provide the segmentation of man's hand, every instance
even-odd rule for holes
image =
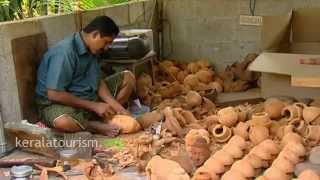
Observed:
[[[115,110],[113,108],[110,104],[99,102],[99,104],[98,102],[94,108],[94,112],[99,116],[102,117],[106,117],[106,115],[111,115],[111,116],[116,114]]]
[[[117,102],[115,102],[111,104],[112,108],[115,110],[116,114],[127,115],[131,115],[129,111],[128,111],[119,103]]]

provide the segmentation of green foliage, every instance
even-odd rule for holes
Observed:
[[[103,147],[109,148],[113,147],[111,148],[115,148],[121,151],[124,150],[125,146],[125,144],[122,140],[118,138],[113,138],[115,139],[109,139],[104,141],[103,143]]]

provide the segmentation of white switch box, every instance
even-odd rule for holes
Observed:
[[[261,26],[263,22],[263,17],[261,16],[254,16],[244,15],[240,15],[240,25],[246,25],[257,26]]]

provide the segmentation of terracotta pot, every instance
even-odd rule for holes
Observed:
[[[236,146],[243,150],[246,148],[247,148],[247,143],[244,138],[243,138],[240,136],[235,135],[229,140],[228,144]]]
[[[197,77],[197,76],[193,74],[190,74],[186,76],[183,83],[185,86],[191,89],[192,89],[198,86],[200,82]]]
[[[267,151],[273,155],[275,155],[279,154],[280,150],[281,150],[279,145],[273,141],[269,139],[265,140],[258,145],[260,146]]]
[[[215,173],[217,174],[221,174],[225,172],[226,172],[227,168],[223,163],[217,160],[213,159],[214,160],[206,161],[204,165],[206,168],[207,166],[209,170],[210,168],[210,171]]]
[[[237,159],[243,157],[244,153],[242,149],[239,149],[241,148],[230,144],[226,144],[223,148],[222,150],[228,154],[229,154],[235,159]]]
[[[198,120],[196,119],[192,112],[187,110],[183,110],[182,112],[181,110],[181,114],[184,118],[186,120],[187,124],[196,123],[197,123]]]
[[[270,118],[269,119],[269,115],[265,112],[261,112],[259,113],[254,113],[252,116],[252,117],[250,121],[250,125],[253,126],[263,126],[268,128],[271,127],[272,122]]]
[[[206,69],[210,68],[210,64],[208,60],[204,59],[200,60],[199,59],[196,63],[200,69]]]
[[[204,166],[200,166],[202,167],[198,168],[194,174],[193,179],[196,180],[200,180],[204,179],[204,180],[209,177],[210,177],[210,180],[219,180],[219,176],[215,173],[211,171],[210,171],[209,167]]]
[[[282,150],[278,156],[282,156],[287,159],[293,164],[295,164],[299,163],[300,159],[299,160],[299,156],[298,156],[293,152],[289,150]]]
[[[252,143],[256,145],[269,138],[269,132],[268,128],[267,128],[263,126],[252,126],[250,129],[249,134],[249,138]]]
[[[244,157],[244,160],[246,160],[250,163],[253,168],[257,169],[262,167],[263,165],[263,160],[257,156],[251,153],[250,153]]]
[[[243,122],[244,122],[248,119],[248,115],[249,111],[248,107],[244,106],[240,106],[242,105],[235,107],[235,108],[238,113],[238,121]]]
[[[199,71],[200,69],[200,67],[197,63],[193,62],[191,64],[190,62],[187,66],[187,69],[189,72],[194,74],[195,73]]]
[[[298,118],[294,119],[292,119],[289,124],[290,125],[294,126],[293,127],[293,131],[298,133],[303,136],[306,136],[307,130],[307,126],[305,121]]]
[[[213,128],[212,133],[213,135],[215,140],[220,143],[223,143],[227,141],[231,138],[232,134],[232,133],[231,129],[226,126],[221,125],[217,125]]]
[[[281,170],[274,167],[271,167],[264,172],[264,176],[269,180],[291,180],[291,175],[285,173],[281,171]]]
[[[188,72],[186,71],[179,71],[176,78],[177,78],[177,80],[181,83],[183,83],[185,78],[188,74]]]
[[[264,108],[265,112],[267,112],[268,113],[270,118],[275,120],[281,118],[281,114],[282,110],[285,106],[285,103],[282,101],[276,98],[270,98],[266,100],[264,104]]]
[[[298,179],[301,180],[320,180],[320,178],[318,174],[314,171],[310,170],[306,170],[304,171],[299,175]]]
[[[222,108],[224,109],[219,110],[217,114],[218,114],[219,122],[223,125],[230,127],[234,126],[237,123],[238,119],[238,114],[236,110],[232,107],[228,107],[226,108]]]
[[[252,154],[258,157],[263,160],[272,160],[273,158],[272,154],[268,152],[264,149],[258,146],[255,146],[255,147],[251,149],[250,154]]]
[[[295,164],[294,164],[290,161],[284,157],[282,156],[277,157],[274,161],[273,160],[272,166],[279,169],[280,170],[285,173],[292,173],[294,172]]]
[[[208,131],[207,131],[203,129],[193,129],[189,131],[185,137],[185,140],[186,146],[191,146],[195,144],[198,138],[199,139],[203,139],[208,143],[206,144],[210,144],[210,139]]]
[[[213,156],[207,160],[209,161],[210,159],[212,160],[216,160],[220,162],[226,166],[231,166],[229,165],[233,164],[234,161],[233,156],[232,156],[224,151],[222,150],[218,150],[220,151],[215,152]]]
[[[117,125],[119,128],[120,126],[121,133],[127,134],[130,133],[134,133],[140,130],[141,128],[141,127],[137,120],[130,116],[124,115],[117,115],[112,118],[111,123]]]
[[[236,171],[233,171],[231,170],[227,172],[221,177],[221,180],[235,180],[235,178],[238,180],[247,180],[247,178],[243,176],[240,172]]]
[[[243,122],[239,122],[235,128],[233,128],[233,133],[236,135],[240,136],[245,139],[247,140],[249,137],[249,133],[250,127],[248,123]]]
[[[202,102],[202,98],[200,94],[198,92],[194,91],[189,91],[186,96],[186,102],[189,108],[192,108],[196,106],[200,106]]]
[[[207,70],[203,69],[201,70],[199,70],[198,73],[197,71],[195,75],[196,75],[200,82],[205,83],[206,83],[206,84],[211,82],[213,81],[213,77],[214,73],[210,70],[206,69]]]
[[[303,141],[302,137],[297,134],[298,133],[291,132],[289,133],[288,133],[285,135],[283,137],[281,141],[282,148],[283,146],[284,148],[287,143],[288,145],[288,143],[293,141],[294,142],[301,143]]]
[[[272,121],[270,129],[270,135],[274,137],[278,137],[277,138],[281,139],[283,135],[283,131],[282,133],[281,130],[280,130],[282,126],[278,121]]]
[[[185,127],[188,123],[186,119],[182,116],[181,112],[184,111],[180,108],[174,108],[173,110],[173,114],[175,118],[176,118],[179,123],[181,127]]]
[[[283,149],[284,150],[289,150],[291,151],[299,157],[304,156],[305,156],[306,152],[306,150],[303,144],[300,142],[291,141],[290,143],[289,141]]]
[[[216,115],[209,115],[211,116],[207,116],[203,121],[205,125],[206,129],[210,130],[211,129],[219,123],[218,120],[218,116]]]
[[[202,172],[195,174],[192,179],[195,180],[212,180],[212,179],[211,175],[207,172]]]
[[[205,114],[210,113],[214,114],[214,113],[216,110],[216,106],[212,101],[205,97],[203,97],[203,101],[202,101],[200,114],[202,115]]]
[[[167,82],[163,82],[163,85],[157,89],[157,93],[161,95],[162,98],[173,98],[181,94],[182,90],[182,86],[181,85],[178,81],[175,81],[171,83]]]
[[[320,126],[308,126],[307,129],[305,136],[306,140],[308,141],[309,145],[313,146],[317,145],[320,139]]]
[[[287,119],[285,120],[289,122],[294,119],[298,119],[302,118],[302,108],[300,108],[299,104],[292,104],[294,105],[289,105],[282,109],[281,115]]]
[[[303,110],[303,119],[308,123],[310,123],[320,116],[320,108],[318,107],[311,106],[309,107],[305,107]]]
[[[264,176],[260,176],[255,179],[256,180],[269,180]]]
[[[248,160],[244,159],[241,160],[237,161],[232,165],[232,166],[230,170],[234,171],[238,171],[239,172],[244,176],[247,178],[249,178],[254,177],[255,173],[255,170]]]

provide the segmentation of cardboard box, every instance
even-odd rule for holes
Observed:
[[[300,64],[300,59],[320,58],[320,7],[318,8],[312,8],[296,9],[285,15],[279,16],[264,16],[261,34],[260,48],[262,52],[252,64],[247,68],[252,71],[257,71],[262,73],[261,82],[261,95],[265,98],[273,96],[290,96],[298,98],[311,98],[320,97],[320,65],[312,65]]]

